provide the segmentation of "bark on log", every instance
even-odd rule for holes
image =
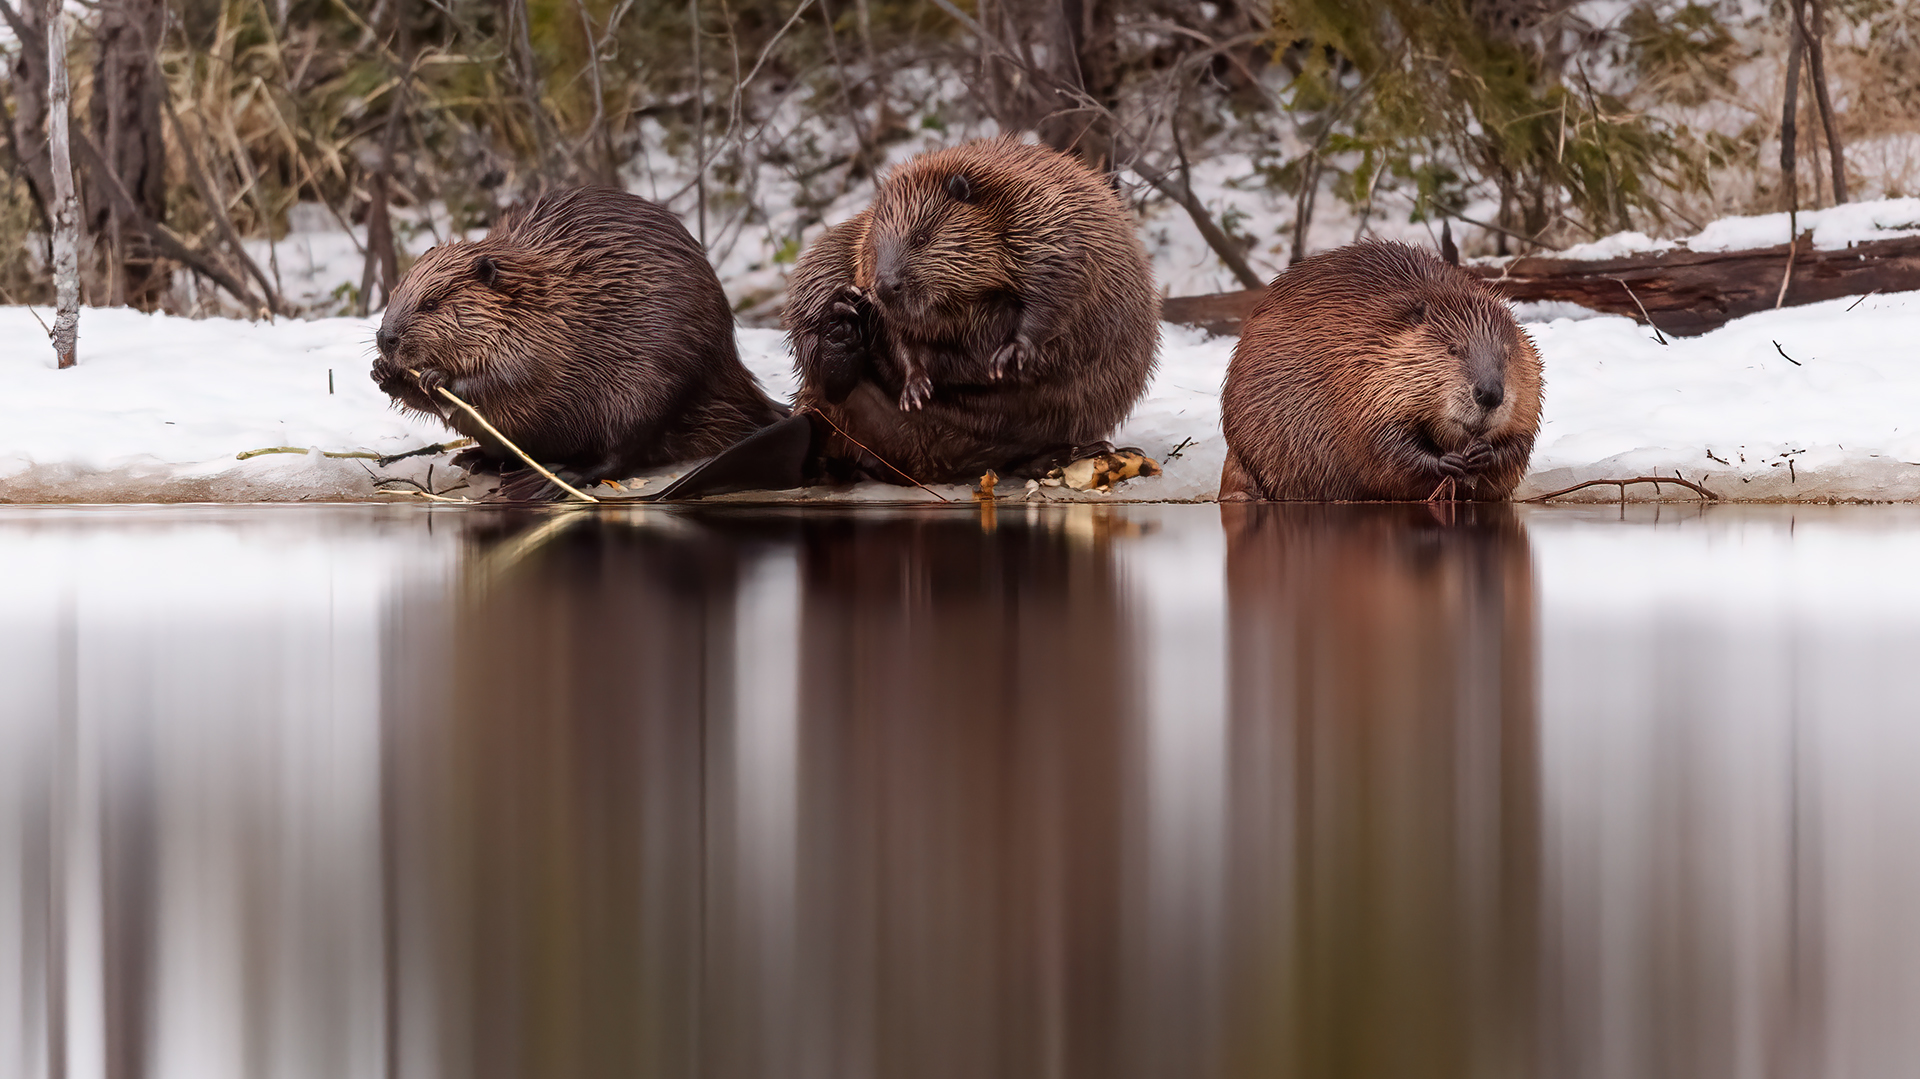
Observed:
[[[1690,336],[1705,333],[1739,317],[1773,308],[1790,245],[1726,252],[1667,251],[1607,260],[1575,260],[1523,257],[1502,266],[1472,265],[1465,268],[1481,276],[1506,297],[1521,302],[1564,301],[1642,321],[1641,304],[1658,329],[1671,335]],[[1792,279],[1784,299],[1787,307],[1871,292],[1920,291],[1920,236],[1864,242],[1844,249],[1810,250],[1810,240],[1803,238],[1794,257]],[[1163,300],[1162,317],[1224,334],[1235,334],[1262,294],[1261,289]]]

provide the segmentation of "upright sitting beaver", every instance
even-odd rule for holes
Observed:
[[[1312,256],[1289,268],[1273,282],[1244,326],[1228,369],[1220,406],[1228,451],[1219,497],[1226,500],[1416,500],[1429,498],[1451,477],[1457,498],[1504,500],[1523,477],[1539,424],[1542,364],[1503,300],[1472,275],[1422,250],[1398,243],[1364,242]]]
[[[977,477],[984,469],[1015,470],[1105,438],[1143,393],[1156,351],[1159,315],[1149,265],[1127,206],[1102,178],[1072,158],[1043,147],[997,138],[917,156],[885,177],[870,208],[828,231],[804,254],[791,280],[783,321],[793,343],[800,380],[795,412],[814,409],[826,422],[819,449],[826,461],[890,482],[949,482]]]
[[[517,461],[434,392],[442,385],[472,405],[514,443],[543,464],[560,465],[584,481],[623,477],[648,468],[713,454],[784,415],[738,359],[730,306],[705,255],[676,217],[647,200],[610,188],[576,188],[551,192],[507,212],[484,240],[435,246],[416,262],[393,295],[375,340],[380,354],[371,375],[403,407],[444,417],[452,427],[481,441],[483,450],[466,460]]]

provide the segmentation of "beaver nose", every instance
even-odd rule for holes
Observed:
[[[391,356],[399,342],[399,334],[393,329],[383,325],[376,333],[376,345],[380,353],[385,356]]]
[[[1490,411],[1498,407],[1504,399],[1504,387],[1500,381],[1484,381],[1476,383],[1473,389],[1473,396],[1475,401],[1483,410]]]

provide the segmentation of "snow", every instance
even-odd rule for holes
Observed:
[[[1638,232],[1620,233],[1554,253],[1550,257],[1581,260],[1601,260],[1652,251],[1678,249],[1702,252],[1743,250],[1787,244],[1792,226],[1787,212],[1731,217],[1715,220],[1694,236],[1671,240],[1657,240]],[[1920,235],[1920,198],[1894,198],[1800,211],[1796,225],[1802,233],[1812,231],[1814,248],[1826,250],[1840,249],[1859,243]]]
[[[399,497],[378,492],[373,476],[403,477],[444,491],[461,481],[442,456],[416,458],[383,468],[372,460],[277,453],[236,461],[239,452],[280,446],[393,454],[450,438],[440,424],[394,411],[368,378],[372,321],[346,318],[266,323],[144,315],[119,308],[83,312],[79,367],[57,372],[34,313],[20,306],[0,309],[0,431],[0,501],[254,501]],[[1731,498],[1763,500],[1920,500],[1920,365],[1913,362],[1912,342],[1920,339],[1920,292],[1837,301],[1757,314],[1708,334],[1663,345],[1629,318],[1553,316],[1554,310],[1521,311],[1536,342],[1546,364],[1545,415],[1523,496],[1590,479],[1681,474]],[[1132,481],[1109,495],[1002,486],[1007,496],[1109,500],[1203,500],[1214,496],[1224,452],[1218,419],[1218,392],[1235,342],[1183,326],[1163,325],[1160,363],[1149,393],[1113,438],[1164,462],[1164,475]],[[745,328],[739,333],[743,358],[776,398],[793,391],[790,354],[778,331]],[[847,490],[805,492],[803,497],[925,499],[923,492],[873,484]]]

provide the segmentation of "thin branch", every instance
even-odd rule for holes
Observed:
[[[1531,236],[1472,218],[1448,208],[1437,202],[1429,200],[1428,204],[1434,211],[1473,226],[1506,236],[1537,248],[1553,251],[1559,251],[1563,248],[1545,242],[1537,235]],[[1550,228],[1559,221],[1555,220],[1546,227]]]
[[[449,402],[465,412],[488,433],[538,473],[575,498],[588,502],[598,502],[598,499],[575,488],[536,461],[503,434],[489,422],[474,408],[442,385],[436,388],[437,392]],[[418,371],[411,371],[417,382],[420,377]]]
[[[1650,315],[1630,286],[1624,279],[1616,277],[1611,279],[1622,285],[1641,313],[1648,326],[1655,331],[1657,341],[1663,345],[1669,344],[1657,325],[1653,321]]]
[[[1703,500],[1716,501],[1721,497],[1699,484],[1677,477],[1646,476],[1617,480],[1598,479],[1587,481],[1521,501],[1528,503],[1538,503],[1590,487],[1612,485],[1619,487],[1623,501],[1626,486],[1632,484],[1651,483],[1656,485],[1656,497],[1658,497],[1658,485],[1664,483],[1678,484],[1702,496]]]

